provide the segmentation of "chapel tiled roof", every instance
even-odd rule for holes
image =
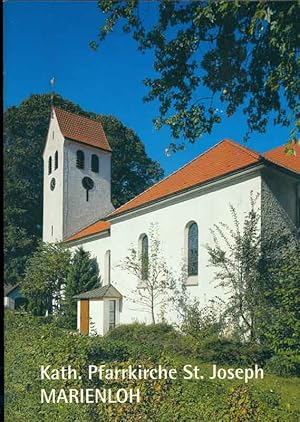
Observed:
[[[231,140],[225,139],[184,166],[161,181],[146,190],[114,211],[106,217],[107,219],[134,209],[150,204],[154,202],[218,178],[235,172],[264,161],[269,161],[296,172],[300,172],[300,150],[299,145],[295,146],[296,155],[292,156],[286,156],[284,150],[286,146],[282,146],[261,155]],[[111,224],[110,222],[101,220],[82,230],[70,238],[65,241],[69,241],[78,239],[107,230]]]
[[[294,151],[294,155],[289,155],[285,153],[285,145],[280,146],[265,153],[264,157],[268,159],[268,160],[285,167],[289,169],[300,173],[300,144],[298,143],[294,143],[293,142],[292,147]]]
[[[56,107],[54,109],[58,122],[61,131],[64,137],[69,139],[83,143],[97,148],[111,152],[111,148],[109,144],[103,129],[101,123],[86,117],[76,114],[67,111]]]
[[[66,242],[70,241],[74,241],[84,237],[103,232],[109,230],[111,226],[111,223],[107,221],[100,220],[81,230],[75,234],[65,240]]]
[[[110,285],[101,286],[101,287],[73,296],[74,299],[101,299],[105,297],[106,298],[122,298],[121,294],[114,286],[110,284]]]

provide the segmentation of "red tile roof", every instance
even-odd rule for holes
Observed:
[[[77,240],[81,238],[106,231],[110,229],[111,225],[111,222],[101,220],[83,229],[77,233],[70,237],[65,240],[67,242]]]
[[[111,148],[109,144],[103,129],[101,123],[83,116],[72,113],[56,107],[54,109],[58,122],[61,131],[64,137],[73,140],[107,151],[111,151]]]
[[[299,143],[293,143],[294,155],[289,155],[285,153],[285,150],[286,146],[284,145],[278,147],[269,151],[264,154],[264,157],[268,159],[268,160],[285,167],[293,171],[299,172],[300,174],[300,147]]]
[[[161,181],[157,183],[139,195],[123,205],[110,214],[111,217],[116,215],[145,204],[165,197],[192,187],[220,176],[222,176],[256,163],[261,159],[260,155],[255,152],[236,143],[230,140],[225,139],[184,166]]]
[[[122,213],[156,201],[214,179],[231,173],[261,162],[264,158],[270,161],[297,172],[300,172],[300,149],[299,145],[295,146],[296,156],[286,156],[284,153],[284,146],[279,147],[264,154],[263,156],[253,151],[230,140],[225,139],[184,166],[161,181],[146,190],[111,213],[107,218],[109,218]],[[74,240],[106,230],[110,227],[111,223],[107,221],[98,221],[98,222],[81,231],[66,241]]]

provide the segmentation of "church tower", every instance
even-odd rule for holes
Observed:
[[[43,154],[44,165],[43,242],[59,242],[65,239],[107,215],[114,209],[111,202],[111,149],[104,132],[101,124],[93,120],[53,107],[51,116],[45,148]]]

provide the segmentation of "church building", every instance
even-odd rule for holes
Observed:
[[[78,313],[78,331],[86,334],[94,332],[102,335],[117,325],[135,322],[151,323],[152,317],[147,309],[135,300],[134,293],[137,289],[145,289],[145,267],[139,276],[134,276],[121,265],[132,249],[147,260],[151,253],[151,232],[154,226],[159,239],[161,256],[174,274],[181,274],[183,265],[186,269],[184,281],[189,295],[196,298],[204,305],[217,297],[226,300],[226,293],[213,282],[215,270],[209,265],[209,256],[206,246],[213,241],[211,230],[215,224],[222,222],[232,228],[233,224],[229,206],[235,207],[238,220],[242,226],[246,214],[250,209],[250,195],[258,196],[257,209],[261,216],[259,229],[269,231],[274,225],[282,231],[299,233],[300,221],[300,145],[294,145],[295,155],[286,155],[284,145],[262,155],[228,139],[224,139],[179,169],[115,210],[111,202],[111,158],[113,153],[102,127],[99,122],[53,107],[45,147],[43,154],[44,171],[43,242],[64,242],[72,251],[81,246],[98,260],[102,283],[99,288],[76,296]],[[155,309],[157,321],[162,316],[169,322],[176,322],[176,316],[171,308]]]

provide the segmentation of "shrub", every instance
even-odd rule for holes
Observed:
[[[180,341],[180,335],[172,326],[165,324],[156,324],[148,325],[137,323],[134,324],[122,325],[109,332],[106,336],[106,338],[124,343],[126,344],[131,356],[134,357],[150,357],[156,360],[163,354],[169,351],[173,351],[174,346]]]
[[[214,337],[218,336],[222,333],[223,327],[223,322],[220,316],[220,312],[213,306],[208,306],[202,307],[198,301],[199,300],[195,300],[191,303],[186,302],[184,305],[183,314],[183,319],[181,327],[181,331],[185,334],[190,336],[198,340],[202,340],[210,337]]]
[[[299,354],[287,353],[288,352],[273,356],[267,363],[266,368],[269,371],[281,376],[300,376],[300,358]]]
[[[6,312],[5,319],[6,328],[5,333],[6,354],[5,358],[6,416],[5,420],[9,422],[69,421],[96,422],[100,421],[125,422],[213,421],[217,422],[242,421],[277,422],[286,421],[290,422],[299,420],[299,412],[280,407],[280,397],[275,393],[254,387],[240,388],[233,382],[213,380],[184,380],[181,375],[183,362],[187,363],[186,359],[174,358],[170,348],[191,338],[179,334],[173,328],[166,325],[154,326],[145,326],[141,324],[120,327],[104,337],[94,336],[88,337],[60,328],[52,317],[46,318],[33,317],[24,313]],[[40,404],[40,389],[83,388],[111,388],[115,390],[121,388],[140,388],[142,399],[141,403],[107,404]],[[176,380],[106,380],[101,381],[97,379],[87,380],[85,368],[90,364],[100,365],[105,363],[109,367],[128,368],[129,365],[151,368],[157,364],[153,358],[137,356],[140,350],[146,355],[152,341],[162,367],[177,368],[179,375]],[[81,380],[40,380],[40,367],[44,364],[49,364],[53,369],[69,365],[84,375]],[[163,356],[161,350],[169,350],[169,356]]]
[[[258,420],[258,403],[255,401],[251,392],[247,386],[239,386],[235,388],[229,396],[228,399],[229,412],[230,418],[229,417],[230,422],[250,422]]]

